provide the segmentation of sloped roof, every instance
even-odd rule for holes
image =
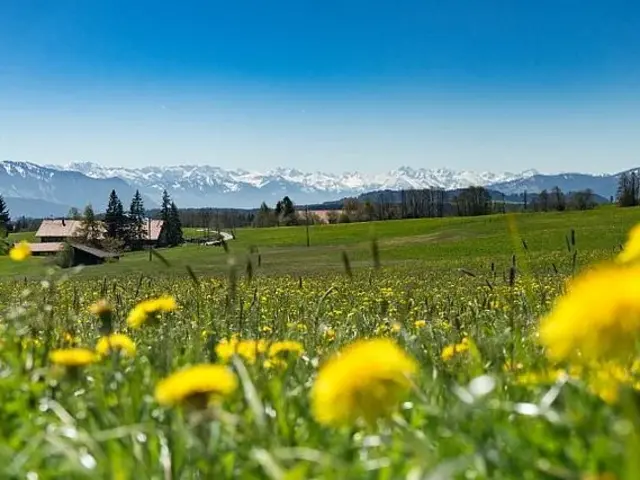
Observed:
[[[72,238],[80,233],[82,226],[82,221],[78,220],[44,219],[35,235],[37,238],[50,237]],[[163,225],[164,221],[152,219],[149,223],[149,219],[145,219],[144,224],[144,240],[158,241]],[[98,222],[101,227],[104,232],[104,226],[102,222]],[[150,225],[150,232],[147,231]]]
[[[57,252],[62,250],[65,245],[61,242],[44,242],[42,243],[30,243],[29,246],[32,253],[44,253]]]
[[[90,254],[91,255],[101,258],[119,258],[120,254],[109,252],[92,247],[86,245],[75,243],[68,243],[72,248],[80,250]]]
[[[82,222],[77,220],[56,220],[44,219],[36,233],[35,236],[39,238],[44,237],[71,237],[77,235],[81,227]]]

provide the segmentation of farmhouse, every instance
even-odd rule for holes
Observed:
[[[109,252],[85,245],[74,243],[69,243],[72,253],[71,266],[80,265],[94,265],[103,263],[108,260],[119,260],[120,254]]]
[[[79,235],[82,229],[82,221],[78,220],[56,219],[44,219],[34,236],[39,239],[40,243],[56,243],[73,241],[73,239]],[[155,246],[159,240],[163,226],[163,220],[146,219],[145,224],[145,234],[143,240],[144,244]],[[104,227],[102,224],[102,231],[98,239],[104,238]],[[47,251],[47,246],[42,248]],[[36,252],[32,247],[32,252]]]
[[[34,236],[40,241],[29,245],[34,256],[47,255],[54,255],[64,250],[65,244],[69,245],[72,255],[72,264],[77,265],[81,264],[86,265],[100,264],[108,260],[119,260],[119,254],[109,252],[81,244],[76,240],[82,231],[82,221],[62,219],[44,219]],[[163,220],[147,220],[145,224],[145,235],[142,242],[146,245],[154,247],[158,243],[163,227]],[[105,230],[104,226],[101,222],[97,241],[104,238]]]
[[[44,219],[36,233],[35,236],[41,243],[64,242],[78,235],[81,229],[82,222],[77,220],[66,220],[64,219],[54,220]]]

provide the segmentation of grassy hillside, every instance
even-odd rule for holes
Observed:
[[[126,254],[118,263],[86,268],[81,274],[87,276],[118,275],[132,273],[185,274],[188,264],[199,275],[226,275],[229,257],[233,256],[243,269],[251,250],[258,251],[251,256],[256,268],[260,254],[260,272],[264,274],[297,274],[317,272],[339,272],[343,270],[342,251],[346,252],[354,269],[370,265],[372,260],[372,240],[377,239],[381,264],[419,268],[463,268],[478,269],[489,268],[492,262],[504,267],[522,247],[509,232],[509,217],[526,243],[532,266],[546,268],[569,268],[573,254],[568,251],[566,241],[574,229],[579,263],[609,256],[624,240],[626,231],[640,220],[640,209],[624,209],[605,207],[594,211],[553,213],[520,214],[510,217],[502,215],[479,217],[405,220],[352,224],[310,226],[310,247],[306,248],[306,231],[304,227],[255,228],[238,229],[236,240],[229,242],[229,255],[222,248],[191,245],[159,251],[171,265],[167,267],[155,257],[151,262],[146,251]],[[0,276],[41,276],[50,260],[43,258],[35,258],[20,264],[11,263],[7,257],[0,259]]]
[[[305,247],[305,228],[241,229],[228,254],[221,248],[189,246],[163,251],[170,267],[141,253],[127,255],[117,264],[86,268],[77,279],[54,275],[42,282],[43,259],[14,264],[5,258],[0,263],[6,279],[31,275],[35,281],[0,281],[0,366],[0,478],[128,479],[132,478],[363,479],[639,479],[637,447],[640,443],[640,299],[639,264],[599,271],[568,293],[558,310],[556,301],[574,267],[612,255],[640,215],[640,209],[607,209],[590,212],[422,220],[312,227],[310,248]],[[241,270],[252,245],[261,253],[251,255],[258,276],[232,281],[226,262],[235,257]],[[372,272],[371,238],[377,238],[383,268]],[[343,274],[342,251],[350,256],[353,276]],[[539,326],[552,311],[551,330],[542,336]],[[517,273],[509,275],[513,252],[517,253]],[[191,265],[200,278],[188,278],[186,266]]]

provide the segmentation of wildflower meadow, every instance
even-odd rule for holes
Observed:
[[[341,261],[340,271],[260,273],[256,259],[245,264],[230,258],[221,274],[207,276],[191,269],[180,276],[127,271],[120,275],[82,276],[82,271],[49,269],[37,279],[6,279],[0,283],[0,478],[217,479],[225,478],[308,479],[640,479],[640,356],[640,230],[627,228],[624,246],[578,256],[580,231],[565,230],[567,240],[539,255],[518,232],[518,219],[501,219],[513,251],[499,264],[484,260],[469,267],[452,254],[428,268],[410,261],[385,264],[376,257],[385,238],[370,242],[369,257],[356,264],[348,253],[332,252]],[[19,243],[6,261],[29,262],[29,252]]]

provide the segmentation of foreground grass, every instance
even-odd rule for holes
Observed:
[[[638,212],[612,210],[595,213],[518,217],[517,225],[527,244],[508,232],[504,217],[434,221],[412,221],[373,225],[380,246],[381,268],[372,268],[368,224],[318,228],[315,238],[327,241],[315,251],[287,244],[299,231],[248,231],[240,233],[230,252],[184,248],[165,253],[172,266],[145,261],[129,255],[120,264],[100,268],[118,275],[96,278],[58,272],[37,281],[6,281],[0,284],[3,306],[0,321],[0,478],[236,478],[306,479],[311,478],[431,479],[435,478],[520,479],[547,478],[579,479],[591,474],[615,474],[619,478],[639,478],[640,471],[634,463],[638,438],[624,404],[608,404],[578,379],[558,381],[541,373],[550,368],[536,341],[537,322],[563,288],[566,276],[592,259],[610,257]],[[420,364],[415,386],[393,417],[376,425],[333,428],[320,425],[311,413],[310,390],[320,365],[342,346],[362,337],[391,337]],[[232,367],[242,386],[217,408],[203,414],[186,409],[160,407],[153,395],[158,381],[185,365],[220,361],[214,346],[235,335],[241,338],[300,341],[305,354],[290,358],[283,369],[268,368],[262,361],[236,361]],[[75,373],[56,370],[47,358],[52,349],[74,345],[93,348],[100,336],[100,322],[87,311],[89,304],[106,297],[116,309],[112,329],[129,334],[138,347],[135,358],[108,357]],[[138,330],[127,329],[125,317],[139,300],[167,293],[174,294],[180,309]],[[243,269],[229,276],[228,259],[247,250],[257,244],[263,258],[259,269],[255,252],[251,258],[259,276]],[[443,348],[460,343],[466,337],[472,347],[442,358]],[[178,275],[191,257],[196,276]],[[339,258],[343,248],[354,261],[349,270]],[[219,267],[219,276],[204,276],[205,270]],[[203,266],[207,254],[220,259]],[[577,241],[571,242],[570,227],[575,227]]]
[[[627,435],[614,429],[619,413],[577,384],[566,384],[553,394],[559,398],[548,405],[550,384],[519,384],[518,373],[538,371],[545,364],[531,335],[538,319],[557,291],[560,278],[550,277],[524,280],[511,286],[494,284],[489,271],[481,277],[442,276],[393,268],[337,280],[329,276],[314,276],[301,281],[288,276],[240,282],[234,286],[222,280],[192,281],[167,278],[141,281],[126,277],[105,283],[89,280],[25,285],[3,284],[2,297],[11,299],[3,315],[2,380],[0,384],[1,419],[0,466],[4,478],[23,478],[30,470],[44,478],[194,478],[198,472],[206,478],[426,478],[444,470],[447,478],[540,478],[555,473],[571,479],[586,471],[619,471]],[[388,336],[400,342],[419,362],[421,368],[416,387],[393,422],[371,429],[333,429],[318,425],[310,414],[309,389],[318,364],[337,348],[359,337]],[[268,370],[259,363],[248,365],[243,388],[223,405],[230,417],[194,418],[179,410],[159,408],[152,395],[157,381],[185,364],[215,361],[214,344],[235,334],[248,338],[299,340],[304,345],[305,355],[289,364],[286,370]],[[93,348],[99,336],[97,320],[87,313],[87,305],[105,295],[116,305],[115,330],[126,331],[122,318],[138,299],[172,291],[182,309],[165,317],[160,324],[129,332],[139,347],[136,359],[107,359],[72,378],[53,370],[46,356],[52,348],[76,344]],[[463,352],[446,362],[440,358],[441,349],[466,337],[473,338],[478,350]],[[466,385],[480,375],[491,375],[488,391]],[[517,371],[505,370],[505,365],[522,364]]]

